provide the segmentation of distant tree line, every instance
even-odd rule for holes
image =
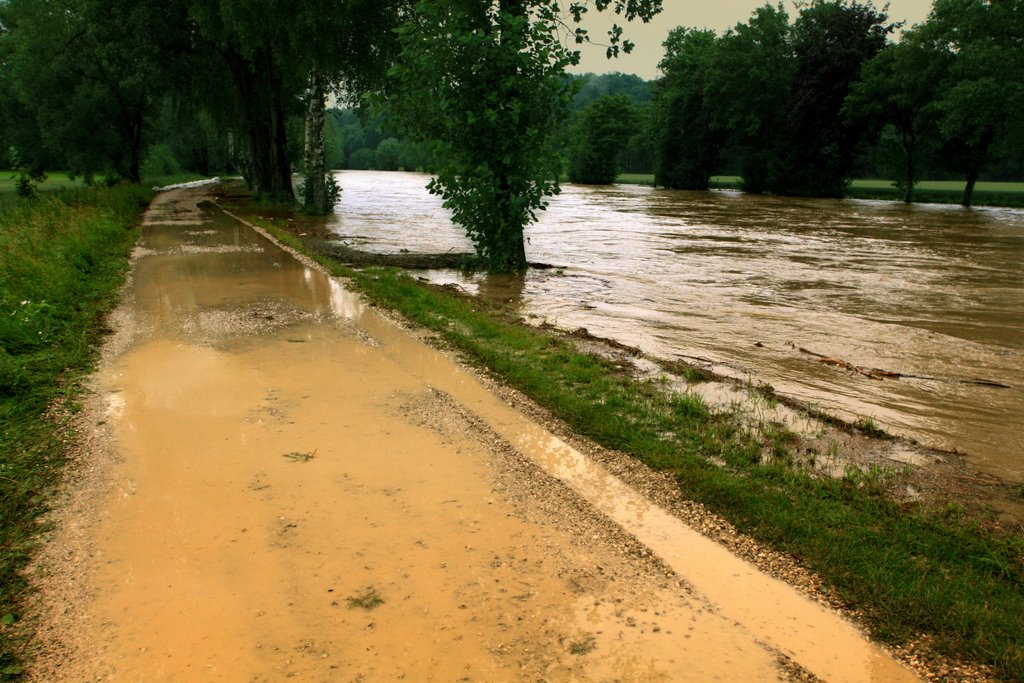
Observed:
[[[745,191],[811,196],[841,196],[849,180],[858,172],[895,177],[910,202],[914,186],[925,170],[932,175],[956,175],[967,181],[962,203],[970,205],[973,186],[985,169],[1020,179],[1024,133],[1024,2],[1020,0],[937,0],[926,22],[904,32],[897,43],[889,39],[896,26],[874,6],[847,0],[819,0],[802,6],[792,23],[781,5],[759,7],[749,20],[720,36],[711,31],[680,27],[671,32],[660,67],[663,75],[654,85],[653,119],[650,124],[655,146],[655,182],[670,188],[707,189],[711,175],[729,171],[740,175]]]
[[[256,196],[294,203],[297,193],[308,211],[329,212],[340,191],[329,171],[331,165],[431,169],[430,191],[441,196],[476,247],[482,263],[491,270],[520,270],[526,267],[523,228],[557,191],[562,162],[556,145],[572,97],[566,69],[580,61],[576,45],[591,40],[580,24],[587,13],[605,13],[609,19],[605,48],[610,58],[633,48],[617,21],[647,21],[661,10],[661,0],[306,0],[298,4],[278,0],[0,0],[0,151],[29,181],[45,168],[65,168],[88,179],[98,174],[137,182],[146,171],[231,169],[240,173]],[[371,112],[356,125],[350,111],[327,111],[331,100]],[[298,194],[291,178],[297,166],[304,174]]]
[[[587,12],[608,12],[614,20],[648,20],[661,9],[659,0],[309,0],[0,0],[0,155],[29,178],[43,169],[64,168],[84,177],[137,180],[145,173],[238,171],[257,195],[293,202],[297,193],[308,210],[324,213],[338,196],[330,168],[422,169],[434,174],[428,189],[442,197],[492,270],[517,270],[526,266],[522,229],[558,190],[558,179],[565,174],[576,182],[607,183],[622,172],[652,172],[663,187],[705,189],[712,174],[738,174],[748,192],[840,196],[850,177],[865,170],[890,170],[906,186],[908,200],[920,174],[957,174],[967,180],[964,203],[982,174],[1020,173],[1022,144],[1022,0],[937,0],[929,19],[894,42],[886,13],[854,0],[810,0],[792,22],[781,6],[766,5],[726,34],[679,27],[668,37],[659,79],[652,84],[624,74],[571,78],[566,71],[580,60],[572,44],[590,40],[579,22]],[[614,23],[606,38],[609,57],[633,47]],[[298,194],[292,184],[296,168],[304,175]]]
[[[613,182],[617,172],[650,173],[653,168],[653,147],[650,142],[649,120],[653,94],[652,83],[637,76],[615,72],[606,74],[587,74],[564,77],[565,87],[572,92],[568,114],[553,133],[554,145],[564,170],[573,182]],[[331,169],[433,171],[439,163],[438,153],[427,144],[416,144],[396,135],[385,113],[368,107],[363,109],[336,109],[329,111],[326,140],[328,164]],[[588,128],[584,118],[613,133],[602,148],[600,178],[573,173],[572,165],[580,163],[586,143],[582,132]],[[610,177],[605,156],[614,158]]]

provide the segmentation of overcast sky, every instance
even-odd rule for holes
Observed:
[[[657,77],[657,64],[662,56],[662,45],[670,29],[680,26],[715,29],[719,34],[741,21],[746,21],[756,8],[765,4],[765,0],[663,0],[663,11],[649,24],[624,24],[626,37],[636,43],[633,53],[611,60],[605,58],[604,49],[596,46],[583,46],[581,66],[576,71],[602,73],[612,71],[637,74],[646,79]],[[889,15],[892,21],[906,21],[908,26],[923,21],[931,8],[931,0],[890,0]],[[585,24],[595,42],[605,36],[612,22],[606,14],[593,12],[590,21]],[[791,1],[786,0],[785,5],[792,20],[797,13]],[[883,6],[884,2],[878,1],[875,6]]]

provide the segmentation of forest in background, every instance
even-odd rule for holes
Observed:
[[[622,127],[628,132],[615,140],[613,157],[616,174],[654,174],[657,162],[653,113],[654,91],[658,81],[647,81],[635,75],[613,72],[605,74],[586,74],[576,77],[579,90],[573,99],[572,116],[561,132],[561,149],[566,171],[571,158],[572,143],[582,138],[584,112],[606,106],[606,98],[620,98],[619,111],[630,125]],[[336,170],[404,170],[429,172],[433,162],[427,149],[389,135],[384,118],[346,108],[330,110],[326,141],[329,168]],[[891,124],[882,127],[858,149],[851,177],[894,180],[903,170],[903,154],[898,130]],[[1021,182],[1024,178],[1024,147],[1019,141],[1006,136],[993,144],[990,159],[978,179],[999,182]],[[963,180],[962,175],[954,165],[947,163],[936,150],[933,139],[924,143],[928,150],[922,154],[918,179],[937,180]],[[711,176],[742,177],[743,159],[741,150],[726,145]]]
[[[555,0],[409,0],[288,3],[266,0],[245,2],[52,0],[0,0],[0,145],[24,195],[47,170],[66,170],[78,178],[138,181],[142,175],[240,173],[256,195],[278,201],[300,201],[317,214],[330,211],[340,189],[328,171],[340,168],[430,171],[429,190],[441,196],[491,269],[524,269],[522,230],[558,191],[559,179],[591,184],[612,183],[621,173],[650,174],[658,187],[707,190],[713,176],[734,176],[743,191],[818,197],[843,197],[853,177],[891,178],[910,202],[920,178],[964,180],[963,204],[970,206],[976,181],[1024,179],[1024,37],[1024,0],[936,0],[927,21],[909,29],[889,21],[885,9],[852,0],[813,0],[790,17],[782,5],[766,4],[724,34],[678,26],[665,40],[660,78],[650,82],[625,74],[570,76],[567,71],[580,60],[576,46],[592,39],[578,23],[586,12],[607,12],[612,20],[647,21],[660,10],[660,0],[560,3]],[[632,48],[621,27],[613,23],[605,39],[609,58]],[[304,177],[296,192],[292,178],[297,171]]]
[[[767,4],[725,34],[679,26],[666,41],[660,79],[650,81],[618,72],[565,77],[574,92],[568,116],[554,133],[563,173],[572,181],[609,184],[619,173],[656,174],[659,186],[704,189],[712,176],[739,176],[746,191],[837,196],[850,178],[885,178],[907,188],[919,179],[1019,181],[1024,179],[1024,135],[1017,112],[1023,110],[1020,89],[1022,19],[1019,4],[940,0],[928,21],[892,41],[885,13],[860,4],[812,3],[792,23],[783,8]],[[97,35],[93,46],[68,44],[62,52],[49,51],[47,66],[30,61],[45,52],[34,36],[27,46],[5,41],[5,66],[0,78],[0,149],[9,167],[38,174],[46,170],[69,170],[73,177],[131,178],[136,172],[155,177],[187,172],[204,175],[238,170],[232,162],[234,137],[224,111],[210,105],[214,98],[172,88],[162,96],[148,92],[138,112],[124,111],[127,92],[101,92],[105,69],[90,53],[100,49],[105,36]],[[396,133],[386,114],[363,100],[364,107],[332,107],[326,114],[324,139],[327,169],[433,170],[439,161],[436,150]],[[297,169],[303,166],[304,112],[293,106],[285,121],[288,161]],[[140,149],[124,148],[121,136],[87,124],[90,118],[106,113],[108,123],[122,126]],[[790,170],[764,168],[761,159],[777,159],[802,148],[808,158],[789,159]],[[4,8],[13,28],[20,13],[40,22],[39,12],[29,13],[12,1]],[[162,69],[137,64],[135,78],[156,75]],[[22,68],[36,70],[33,84],[18,83]],[[823,165],[832,165],[822,186],[799,179],[822,176]],[[166,47],[169,55],[187,49],[153,44],[149,52]],[[52,65],[57,58],[67,58],[60,74]],[[383,11],[375,18],[381,29],[387,25]]]

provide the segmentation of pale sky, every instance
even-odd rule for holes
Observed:
[[[573,71],[602,73],[614,71],[637,74],[646,79],[658,77],[657,64],[662,58],[662,44],[670,30],[678,26],[714,29],[720,34],[740,21],[746,21],[755,9],[765,4],[765,0],[663,0],[663,10],[650,24],[623,24],[625,37],[636,43],[633,53],[610,60],[606,59],[603,47],[583,45],[581,65]],[[925,19],[931,9],[931,0],[890,0],[889,15],[891,21],[906,21],[908,27]],[[606,42],[607,30],[613,22],[609,12],[597,13],[591,10],[589,21],[584,24],[595,41]],[[798,15],[791,0],[786,0],[785,6],[792,20]],[[875,1],[876,8],[883,6],[885,1]]]

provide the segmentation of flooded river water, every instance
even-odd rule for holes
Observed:
[[[1024,476],[1024,271],[1024,211],[750,196],[729,192],[691,193],[622,185],[603,188],[567,185],[528,233],[528,258],[562,267],[531,271],[524,279],[465,278],[455,273],[432,273],[430,278],[456,282],[483,295],[512,300],[526,318],[616,339],[659,357],[703,362],[721,373],[770,384],[778,391],[849,419],[870,419],[883,428],[936,447],[963,452],[980,469],[1021,482]],[[424,191],[426,175],[347,171],[339,176],[344,192],[331,227],[345,243],[374,252],[467,250],[471,247],[436,198]],[[900,378],[877,379],[825,360],[904,375]]]

